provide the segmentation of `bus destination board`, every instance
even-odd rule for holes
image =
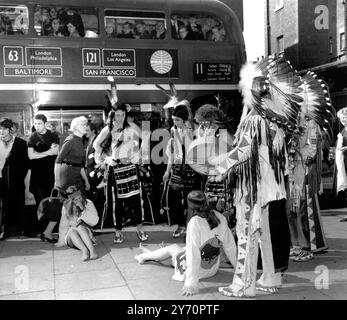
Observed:
[[[136,73],[135,50],[131,49],[102,49],[102,53],[98,48],[82,48],[83,70],[83,77],[105,77],[109,76],[118,77],[136,77]]]
[[[82,48],[82,61],[83,77],[103,77],[112,76],[118,78],[134,78],[138,77],[149,78],[173,78],[178,77],[178,57],[177,50],[173,49],[169,49],[165,50],[161,49],[112,49],[86,48]]]
[[[62,64],[62,48],[42,47],[33,47],[11,46],[3,46],[4,77],[8,77],[63,77]]]
[[[212,63],[198,62],[193,65],[194,70],[193,75],[194,73],[194,81],[205,82],[227,82],[232,81],[232,63]]]

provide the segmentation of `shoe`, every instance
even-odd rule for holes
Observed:
[[[243,290],[239,290],[238,292],[235,292],[230,289],[230,287],[219,287],[218,289],[219,293],[223,295],[228,297],[245,298],[253,298],[256,296],[252,295],[249,295],[244,293]]]
[[[119,231],[114,233],[116,234],[115,235],[113,243],[118,244],[120,244],[124,242],[124,238],[123,234]]]
[[[290,250],[289,258],[290,257],[294,257],[299,256],[297,255],[301,252],[301,248],[299,247],[292,247]]]
[[[305,250],[301,250],[299,254],[295,257],[294,256],[293,261],[298,262],[305,262],[311,260],[313,257],[313,253],[309,251]]]
[[[143,231],[141,231],[137,230],[136,233],[137,236],[141,242],[147,241],[148,239],[148,234],[147,234]]]
[[[344,217],[338,221],[342,222],[347,222],[347,216]]]
[[[49,238],[47,237],[42,233],[40,237],[41,241],[48,241],[50,243],[57,243],[58,241],[57,239],[53,238]]]
[[[268,293],[274,294],[279,292],[279,288],[275,287],[265,287],[258,285],[256,285],[256,290],[259,291],[265,292]]]
[[[184,227],[178,226],[178,227],[174,233],[173,234],[173,238],[177,238],[184,234],[186,232],[186,228]]]

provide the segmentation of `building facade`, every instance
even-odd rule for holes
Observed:
[[[335,108],[339,109],[347,105],[347,69],[346,46],[347,0],[265,0],[266,42],[266,53],[269,54],[284,52],[286,57],[300,73],[305,73],[308,69],[317,73],[326,81],[329,86]]]

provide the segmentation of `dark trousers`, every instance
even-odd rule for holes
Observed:
[[[25,195],[24,190],[17,190],[14,192],[9,193],[5,191],[1,195],[2,205],[1,214],[2,216],[1,223],[5,233],[17,232],[21,233],[26,231],[25,214]]]
[[[271,237],[271,243],[272,247],[274,264],[276,272],[283,271],[288,269],[290,246],[290,235],[288,222],[286,212],[286,199],[275,201],[269,202],[269,225]],[[258,268],[262,270],[261,254],[258,257]]]
[[[186,226],[186,217],[185,212],[187,208],[187,194],[181,191],[175,190],[171,188],[169,190],[168,197],[169,215],[171,224],[178,224],[178,226]]]
[[[113,213],[113,217],[114,225],[116,230],[122,230],[123,222],[123,221],[125,217],[125,208],[129,209],[127,210],[130,214],[130,219],[137,225],[141,224],[142,222],[142,217],[141,202],[140,195],[135,195],[128,198],[121,199],[117,198],[117,195],[115,190],[115,207]]]

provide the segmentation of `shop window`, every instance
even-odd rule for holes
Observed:
[[[98,17],[97,10],[92,8],[78,8],[56,7],[50,7],[36,6],[34,18],[34,27],[37,35],[42,36],[71,37],[84,37],[95,38],[99,36]]]
[[[28,34],[29,26],[28,8],[24,6],[18,5],[0,5],[0,35],[24,35]]]
[[[277,38],[277,53],[281,53],[284,52],[284,39],[283,35],[278,37]]]
[[[179,40],[198,40],[207,41],[222,42],[226,40],[226,32],[223,24],[221,20],[217,17],[205,14],[197,14],[191,13],[183,14],[173,13],[170,20],[171,22],[171,34],[172,38]]]
[[[112,38],[137,39],[155,39],[160,40],[166,38],[167,29],[165,17],[165,13],[155,12],[122,11],[107,9],[105,12],[105,20],[104,24],[106,36]]]

